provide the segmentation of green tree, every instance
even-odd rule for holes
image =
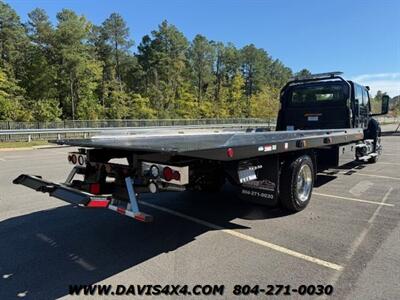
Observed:
[[[269,56],[265,50],[257,48],[252,44],[243,47],[240,51],[241,57],[241,69],[245,82],[245,91],[247,97],[251,97],[254,93],[260,91],[262,87],[268,83],[267,70],[271,64],[271,60]]]
[[[175,103],[175,99],[180,98],[179,91],[185,80],[185,73],[187,65],[186,53],[187,53],[189,44],[187,40],[184,36],[174,25],[170,25],[167,21],[163,21],[156,31],[152,31],[152,37],[144,36],[141,43],[138,47],[138,61],[145,75],[143,84],[146,86],[145,91],[145,95],[149,97],[153,107],[158,111],[160,116],[168,116],[169,112],[174,110]]]
[[[57,66],[54,53],[54,29],[45,11],[41,9],[36,9],[28,14],[29,19],[26,25],[31,43],[27,49],[26,62],[25,66],[26,70],[24,78],[21,82],[21,84],[25,89],[30,99],[57,99],[58,93],[56,86],[57,74]]]
[[[196,35],[191,44],[175,26],[164,21],[150,34],[143,37],[136,54],[131,52],[132,42],[126,22],[118,13],[112,13],[101,25],[96,26],[71,10],[65,9],[57,13],[57,23],[53,25],[45,11],[38,8],[28,13],[28,21],[23,25],[15,11],[7,4],[0,1],[0,57],[1,79],[0,118],[10,120],[55,120],[59,118],[86,119],[113,118],[176,118],[216,117],[223,118],[234,116],[268,116],[276,113],[277,98],[279,90],[292,75],[292,71],[277,59],[272,59],[265,50],[250,44],[238,50],[232,43],[225,44],[217,41],[209,41],[204,35]],[[295,75],[308,75],[309,71],[304,69]]]
[[[196,91],[198,101],[201,101],[206,93],[212,79],[212,71],[214,59],[214,49],[212,45],[204,36],[200,35],[196,35],[190,47],[188,55],[194,84],[194,87]]]
[[[95,97],[95,92],[101,79],[101,64],[96,60],[90,56],[89,47],[86,42],[89,38],[89,34],[92,26],[83,16],[76,15],[73,11],[64,9],[57,15],[58,25],[55,33],[56,43],[56,48],[59,61],[58,75],[59,95],[62,105],[63,111],[65,116],[70,116],[75,120],[75,111],[79,101]]]
[[[24,66],[24,56],[25,50],[28,44],[28,40],[23,26],[20,21],[19,17],[13,9],[7,4],[1,1],[0,2],[0,67],[7,70],[11,76],[17,79],[21,78],[25,69]]]
[[[117,79],[108,82],[106,88],[105,111],[106,117],[112,119],[125,119],[129,114],[129,109],[128,105],[130,101],[130,97],[121,87],[121,83]]]
[[[232,84],[229,89],[227,102],[230,115],[230,116],[235,117],[245,117],[246,115],[246,106],[244,101],[244,95],[243,91],[245,84],[245,82],[243,76],[239,73],[238,73],[233,77],[232,82]]]
[[[43,9],[37,8],[28,13],[29,20],[25,26],[28,32],[29,36],[31,40],[35,45],[39,47],[50,57],[51,55],[52,47],[54,43],[54,29],[52,25],[46,12]]]
[[[272,88],[279,89],[281,89],[285,84],[292,76],[293,75],[291,69],[285,66],[284,65],[280,60],[276,59],[272,61],[272,63],[268,66],[267,71],[267,78],[268,86]]]
[[[24,94],[25,96],[25,91],[20,87],[18,85],[16,80],[9,76],[7,74],[1,67],[0,70],[0,120],[13,121],[30,121],[32,118],[32,116],[28,110],[24,108],[23,104],[25,101]]]
[[[104,38],[113,49],[113,54],[115,62],[115,70],[116,78],[120,81],[122,81],[121,66],[121,58],[130,48],[133,44],[133,41],[129,37],[129,30],[124,19],[123,20],[122,16],[116,13],[112,13],[103,23],[102,29]]]
[[[279,90],[270,88],[265,88],[252,96],[250,102],[250,117],[259,118],[266,118],[271,119],[276,117],[279,107]]]
[[[293,75],[296,77],[308,77],[312,75],[312,74],[309,70],[304,68],[305,69],[303,69]]]
[[[157,115],[155,110],[151,108],[149,99],[145,97],[143,97],[139,94],[132,93],[130,95],[128,109],[128,116],[129,118],[138,119],[150,119],[155,118],[156,114]]]
[[[34,119],[41,122],[52,121],[59,121],[61,117],[62,113],[58,100],[52,99],[47,99],[45,100],[39,100],[34,102],[32,106],[32,112]]]
[[[104,117],[104,109],[103,107],[96,99],[92,98],[84,98],[78,103],[77,108],[77,115],[78,119],[83,120],[96,120],[103,119]]]

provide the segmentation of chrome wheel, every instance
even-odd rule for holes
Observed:
[[[302,202],[304,202],[308,200],[312,187],[312,171],[309,165],[305,164],[303,164],[300,169],[297,176],[297,183],[296,187],[297,199],[298,199]]]

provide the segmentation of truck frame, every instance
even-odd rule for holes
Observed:
[[[150,134],[126,134],[97,136],[87,139],[56,140],[57,144],[78,147],[78,151],[70,152],[67,159],[74,167],[64,183],[54,183],[37,176],[22,174],[12,181],[79,206],[95,208],[107,208],[140,221],[149,222],[154,218],[141,210],[138,201],[139,194],[191,190],[217,192],[227,180],[238,188],[240,198],[265,205],[279,205],[292,212],[302,211],[309,203],[317,173],[328,168],[337,167],[355,160],[374,163],[382,152],[379,123],[372,118],[368,89],[342,78],[338,72],[311,75],[306,78],[294,78],[283,87],[280,98],[281,105],[276,126],[277,131],[268,131],[262,128],[244,130],[157,132]],[[382,114],[387,113],[389,99],[382,99]]]

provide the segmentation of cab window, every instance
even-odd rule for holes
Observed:
[[[363,105],[363,92],[362,88],[358,85],[356,85],[355,90],[355,100],[357,100],[359,104],[359,105]]]
[[[363,106],[368,106],[369,101],[368,97],[368,93],[364,88],[363,91],[363,102],[362,100]]]
[[[289,104],[295,106],[325,105],[343,103],[345,103],[346,95],[345,87],[341,84],[320,85],[314,84],[316,85],[293,87],[289,93]]]

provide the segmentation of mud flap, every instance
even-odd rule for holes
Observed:
[[[278,205],[279,168],[279,160],[277,155],[262,157],[246,161],[241,161],[236,164],[236,172],[231,172],[231,176],[234,180],[235,184],[239,189],[239,197],[244,200],[254,203],[271,206]]]

